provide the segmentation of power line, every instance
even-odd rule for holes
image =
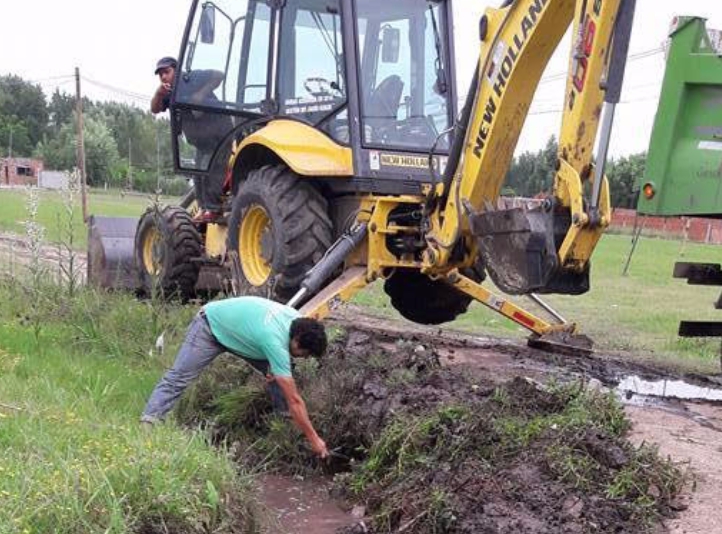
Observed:
[[[658,99],[658,96],[649,96],[647,97],[642,97],[633,99],[625,100],[621,100],[618,104],[623,105],[642,102],[653,101]],[[531,116],[532,115],[561,114],[565,111],[562,109],[552,109],[548,110],[530,111],[527,115]]]
[[[625,94],[631,91],[652,87],[661,88],[662,84],[662,79],[656,81],[647,83],[631,85],[627,85],[623,86],[623,93]],[[563,99],[565,95],[563,94],[558,94],[554,97],[545,98],[541,99],[535,98],[533,100],[533,104],[556,103]]]
[[[664,47],[663,46],[629,55],[628,58],[627,63],[648,58],[664,52]],[[553,74],[544,77],[540,80],[538,85],[541,85],[560,80],[564,80],[569,76],[569,72],[561,72]],[[466,98],[466,94],[458,101],[463,103]]]
[[[34,84],[38,84],[50,81],[57,80],[68,80],[72,81],[74,79],[74,75],[61,75],[48,77],[32,80],[28,80],[27,83]]]
[[[119,94],[137,101],[141,101],[148,104],[151,100],[149,96],[131,91],[126,89],[116,87],[106,83],[97,81],[83,76],[83,80],[95,86],[114,93]]]
[[[662,46],[655,48],[629,55],[627,59],[627,63],[648,58],[664,52],[664,48]],[[568,76],[568,72],[560,72],[543,77],[538,84],[540,85],[564,79]]]

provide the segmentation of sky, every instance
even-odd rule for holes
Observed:
[[[73,75],[76,66],[81,69],[83,93],[94,100],[118,100],[146,108],[157,85],[153,72],[157,59],[166,55],[177,55],[191,0],[66,0],[62,1],[28,0],[17,2],[3,0],[0,4],[0,19],[3,23],[0,33],[0,75],[13,74],[40,84],[48,95],[56,88],[71,93],[75,91]],[[622,98],[615,121],[611,155],[618,156],[647,150],[660,92],[665,60],[662,50],[672,18],[677,15],[694,15],[708,18],[708,28],[722,29],[722,1],[713,0],[637,0],[637,9],[630,47],[631,60],[627,70]],[[566,39],[550,62],[517,147],[517,151],[541,149],[550,136],[559,133],[565,78],[556,75],[566,71],[570,39]],[[478,21],[486,6],[497,6],[500,2],[457,0],[454,9],[455,23],[454,34],[457,59],[457,75],[460,91],[464,93],[478,57]]]

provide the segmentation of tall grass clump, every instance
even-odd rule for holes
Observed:
[[[36,342],[39,343],[40,333],[44,322],[43,303],[47,278],[47,268],[43,263],[41,258],[45,229],[38,221],[39,196],[36,188],[28,188],[26,202],[27,218],[24,222],[27,238],[27,246],[30,254],[27,266],[28,277],[25,288],[28,294],[28,311],[27,318],[31,324]]]
[[[70,297],[74,296],[82,280],[81,268],[76,245],[77,235],[79,231],[76,213],[77,209],[77,201],[80,188],[80,172],[76,169],[67,176],[66,186],[61,190],[62,202],[62,210],[57,213],[57,224],[60,234],[60,239],[56,245],[58,257],[58,282],[64,289]]]

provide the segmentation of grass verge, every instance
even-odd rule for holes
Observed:
[[[184,431],[173,425],[161,425],[145,432],[137,422],[145,401],[163,368],[168,365],[193,309],[154,307],[151,302],[141,303],[128,296],[82,291],[73,299],[59,294],[59,288],[46,288],[42,304],[32,307],[39,316],[28,319],[28,291],[14,281],[0,283],[0,499],[0,533],[56,533],[253,532],[255,527],[251,476],[237,471],[223,448],[211,446],[202,431]],[[169,347],[165,357],[151,350],[162,331]]]
[[[139,217],[148,206],[152,204],[152,195],[122,195],[117,191],[108,192],[98,191],[91,191],[88,195],[88,208],[89,214],[123,217]],[[62,235],[62,227],[58,223],[59,219],[65,219],[65,209],[62,191],[39,190],[39,200],[38,221],[47,231],[46,238],[48,242],[54,243],[67,240],[67,236]],[[0,189],[0,203],[3,207],[0,217],[0,231],[22,235],[26,232],[22,222],[28,219],[25,206],[27,194],[24,189]],[[73,216],[73,226],[76,230],[73,240],[74,247],[78,250],[84,250],[87,246],[87,230],[83,223],[81,210],[77,209]],[[164,199],[163,202],[170,202],[170,199]]]

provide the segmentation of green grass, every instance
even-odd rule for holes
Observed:
[[[234,531],[237,524],[252,524],[248,509],[251,477],[238,471],[222,450],[210,445],[202,432],[188,432],[171,423],[144,430],[137,421],[150,391],[173,357],[193,308],[157,308],[126,296],[85,292],[73,298],[51,298],[47,292],[35,293],[4,282],[0,284],[0,500],[0,533],[114,533],[137,532],[153,527],[157,531],[189,532]],[[165,356],[149,354],[155,338],[163,330],[170,345]],[[33,326],[36,313],[43,323],[37,338]],[[41,299],[32,302],[31,294]]]
[[[118,191],[112,191],[106,192],[93,190],[88,196],[88,215],[97,215],[127,217],[139,217],[152,202],[152,196],[130,195],[121,196]],[[23,235],[26,231],[22,223],[28,219],[28,213],[26,208],[28,195],[26,191],[17,189],[0,189],[0,204],[3,208],[0,212],[0,232],[7,232]],[[65,207],[62,193],[55,191],[39,191],[38,223],[46,229],[46,240],[50,242],[67,241],[61,233],[58,217],[66,222]],[[82,220],[82,212],[79,196],[74,207],[73,224],[75,229],[74,246],[83,251],[87,245],[87,232]]]

